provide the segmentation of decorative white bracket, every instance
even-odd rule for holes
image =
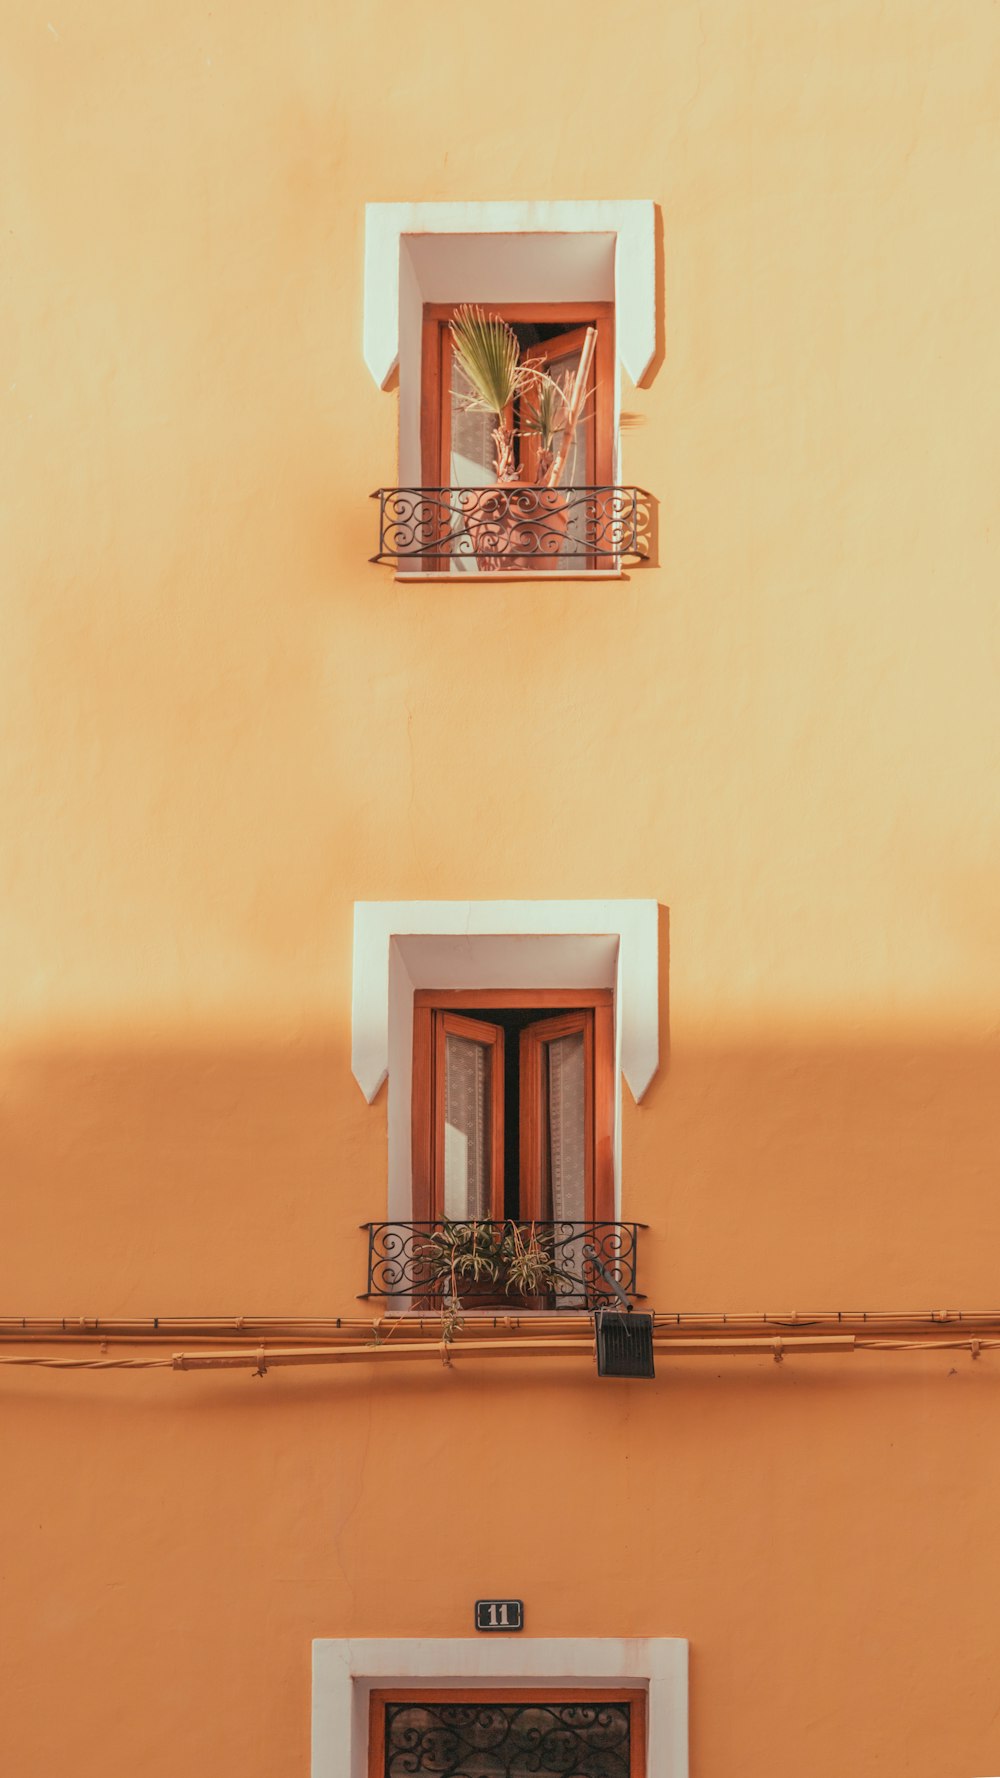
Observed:
[[[614,245],[613,289],[616,306],[616,333],[620,358],[635,385],[641,381],[656,352],[655,211],[652,200],[624,200],[472,203],[373,203],[366,206],[364,329],[364,356],[375,382],[384,388],[396,367],[400,351],[400,274],[401,240],[405,236],[609,237]],[[455,291],[455,301],[475,294],[464,290]]]

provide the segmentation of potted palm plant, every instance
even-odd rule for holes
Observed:
[[[596,340],[596,329],[587,329],[576,377],[557,380],[525,360],[513,328],[499,317],[467,304],[457,311],[450,324],[453,353],[463,386],[454,392],[466,410],[491,416],[495,486],[469,490],[462,503],[465,522],[481,572],[523,568],[530,571],[556,567],[567,529],[568,509],[558,486],[581,412]],[[520,410],[519,432],[537,439],[535,480],[523,480],[515,460],[515,402]]]

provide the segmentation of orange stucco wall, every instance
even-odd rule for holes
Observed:
[[[357,1225],[385,1209],[385,1097],[367,1107],[350,1073],[351,920],[355,899],[654,896],[663,906],[662,1067],[641,1107],[624,1102],[624,1212],[648,1224],[640,1263],[655,1308],[987,1308],[997,1305],[1000,765],[996,433],[1000,10],[988,0],[642,1],[615,9],[343,5],[52,3],[8,8],[5,92],[2,733],[3,1228],[0,1312],[33,1315],[357,1314],[366,1250]],[[598,1385],[588,1365],[195,1376],[0,1370],[4,1432],[0,1768],[12,1778],[306,1778],[313,1636],[463,1635],[476,1594],[523,1595],[533,1634],[690,1637],[694,1778],[977,1778],[1000,1769],[996,1628],[1000,1356],[912,1355],[662,1363],[656,1385]],[[625,391],[624,474],[659,500],[659,561],[621,583],[403,587],[375,566],[371,488],[394,480],[396,395],[377,392],[361,359],[363,203],[376,199],[637,197],[661,206],[663,352],[648,388]]]

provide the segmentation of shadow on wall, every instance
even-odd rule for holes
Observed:
[[[367,1244],[358,1224],[385,1214],[386,1095],[367,1106],[351,1074],[346,1034],[328,1040],[267,1046],[143,1047],[9,1054],[4,1065],[0,1157],[7,1206],[0,1274],[0,1312],[37,1315],[362,1314]],[[676,1041],[639,1108],[624,1091],[623,1215],[647,1224],[640,1251],[640,1284],[655,1309],[720,1310],[991,1308],[1000,1305],[994,1258],[1000,1244],[1000,1131],[996,1044],[773,1039],[709,1047]]]
[[[654,208],[655,293],[656,339],[654,354],[639,386],[643,388],[651,387],[665,360],[666,321],[666,286],[664,230],[662,205],[656,203]]]

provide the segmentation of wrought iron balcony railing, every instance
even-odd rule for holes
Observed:
[[[367,1297],[411,1300],[413,1306],[439,1306],[457,1293],[462,1304],[488,1303],[491,1307],[515,1309],[526,1304],[557,1309],[583,1309],[616,1304],[617,1298],[600,1267],[628,1297],[636,1297],[636,1244],[639,1225],[614,1222],[558,1221],[483,1220],[364,1224],[369,1238]]]
[[[379,544],[373,561],[394,563],[412,572],[525,572],[613,568],[649,557],[650,500],[639,488],[570,486],[550,489],[517,483],[483,487],[379,488],[371,497],[379,501]]]

